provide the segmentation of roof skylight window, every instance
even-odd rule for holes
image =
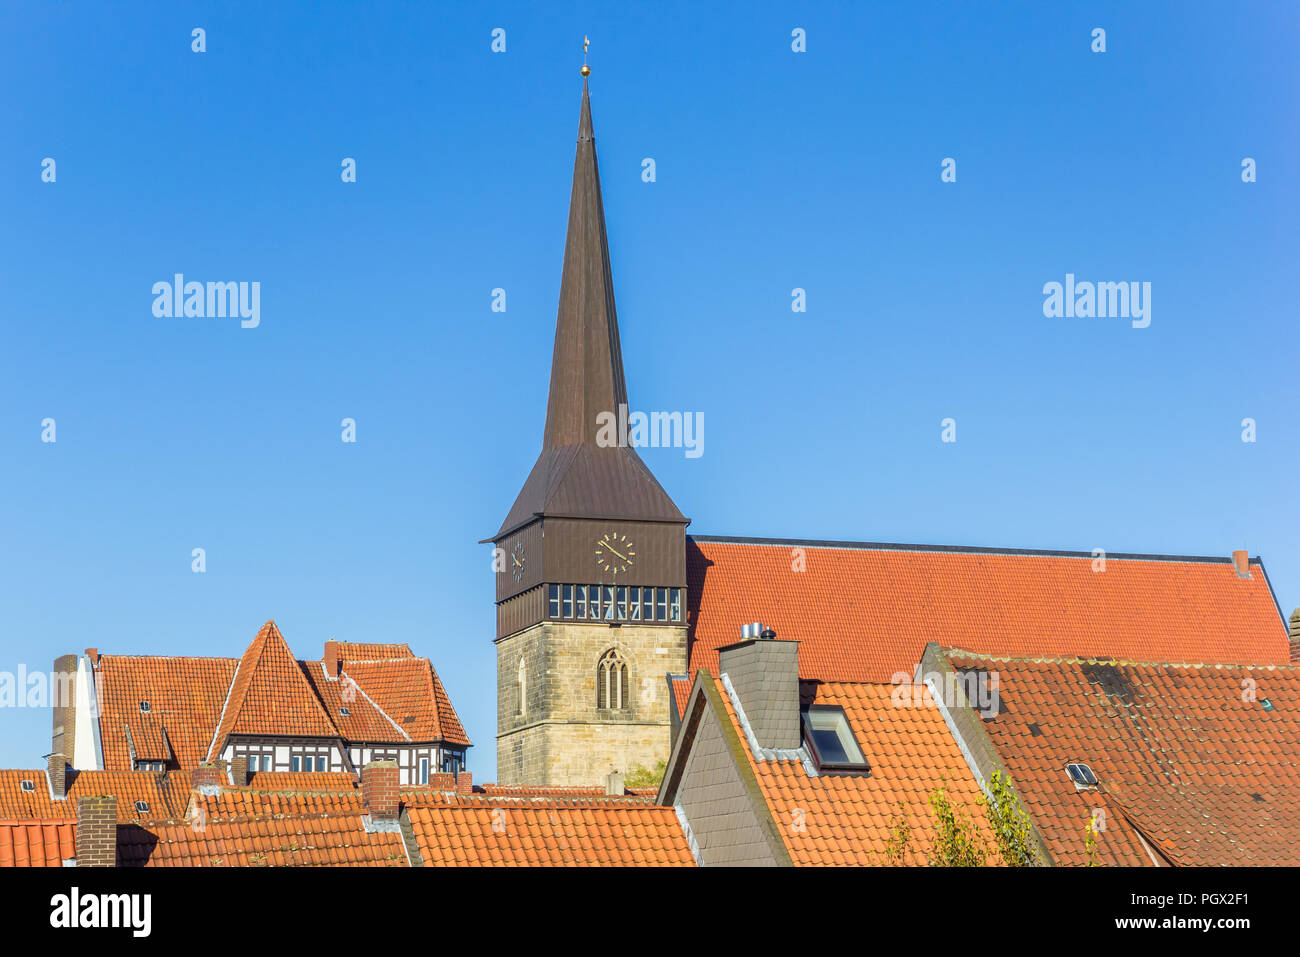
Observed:
[[[1088,765],[1083,763],[1069,763],[1066,769],[1071,779],[1077,788],[1095,787],[1099,783],[1096,775]]]
[[[148,813],[150,809],[149,801],[139,800],[134,802],[134,805],[137,812],[142,813]]]
[[[139,711],[143,714],[149,714],[151,711],[151,703],[147,700],[141,700],[139,703]]]
[[[20,781],[20,791],[27,793],[34,793],[35,789],[34,781],[25,779]]]
[[[820,705],[811,705],[802,714],[805,735],[819,768],[832,771],[865,772],[870,770],[870,766],[864,757],[851,729],[844,709],[840,706]]]

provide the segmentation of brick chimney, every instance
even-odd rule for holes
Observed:
[[[372,820],[376,822],[385,821],[393,821],[397,820],[400,798],[398,765],[393,761],[372,761],[363,767],[361,777],[363,802]]]
[[[226,780],[226,772],[216,764],[204,762],[200,764],[193,773],[193,788],[201,794],[208,796],[215,796],[221,793],[223,784]]]
[[[51,753],[47,759],[47,776],[49,781],[50,791],[54,799],[59,800],[66,798],[66,772],[67,768],[65,756],[60,753]]]
[[[327,675],[332,678],[338,678],[341,672],[342,660],[340,643],[334,640],[329,640],[324,643],[323,662]]]
[[[1300,608],[1296,608],[1289,620],[1289,631],[1290,661],[1294,663],[1300,663]]]
[[[74,653],[54,659],[52,670],[54,685],[51,696],[51,708],[53,716],[51,747],[52,752],[71,757],[75,760],[76,727],[75,684],[78,667],[78,658]]]
[[[230,777],[232,785],[236,787],[245,787],[249,782],[249,761],[247,755],[238,755],[232,759],[230,767]]]
[[[1247,550],[1235,550],[1232,554],[1232,558],[1235,569],[1239,577],[1244,578],[1250,578],[1251,576],[1249,565],[1249,554]]]
[[[82,796],[77,802],[77,828],[75,840],[76,863],[78,867],[115,867],[117,863],[117,838],[116,797],[112,795]]]
[[[622,772],[618,771],[611,771],[605,778],[605,792],[607,796],[623,796],[625,793],[624,776]]]
[[[767,749],[797,749],[802,742],[798,672],[798,641],[775,641],[775,632],[758,624],[744,626],[742,633],[743,641],[719,649],[719,672],[726,676],[739,699],[749,725],[760,747]]]
[[[96,648],[85,648],[85,654],[90,660],[90,664],[92,668],[97,667],[99,662],[99,654]]]

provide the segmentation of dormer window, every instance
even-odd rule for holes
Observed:
[[[20,790],[25,793],[34,793],[35,789],[34,781],[25,779],[20,781]]]
[[[870,766],[863,755],[850,726],[844,709],[840,706],[822,705],[811,705],[802,714],[805,738],[820,769],[835,772],[870,772]]]
[[[1098,780],[1094,772],[1086,763],[1069,763],[1066,769],[1072,781],[1078,789],[1090,788],[1098,786]]]
[[[141,714],[147,714],[151,713],[151,703],[147,700],[141,700],[139,703],[139,710]]]
[[[149,813],[150,805],[148,801],[143,800],[139,800],[134,802],[135,809],[138,813],[145,814]]]

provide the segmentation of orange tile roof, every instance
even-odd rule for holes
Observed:
[[[756,760],[726,689],[705,672],[698,679],[713,683],[723,703],[794,865],[864,866],[886,864],[885,851],[891,828],[902,808],[912,829],[906,863],[923,865],[934,833],[928,796],[941,785],[955,805],[964,810],[983,832],[985,826],[978,802],[982,794],[943,718],[924,686],[853,683],[802,683],[804,704],[841,705],[870,768],[870,775],[809,775],[800,760]],[[900,688],[907,689],[907,707],[895,706],[893,696]]]
[[[345,663],[344,675],[353,679],[361,691],[412,741],[423,742],[442,740],[450,744],[468,746],[470,742],[443,686],[427,658],[394,658],[380,661]],[[380,740],[392,740],[392,731],[388,737]]]
[[[740,640],[741,624],[758,620],[775,629],[779,639],[800,640],[800,675],[832,681],[890,682],[896,672],[911,674],[928,640],[996,654],[1116,656],[1149,660],[1285,664],[1290,659],[1286,629],[1258,558],[1251,563],[1251,578],[1239,578],[1230,560],[1108,556],[1103,572],[1093,572],[1093,556],[946,549],[926,546],[855,545],[851,543],[739,542],[691,537],[687,551],[691,639],[690,668],[717,670],[717,649]]]
[[[100,689],[100,727],[106,769],[132,771],[132,747],[136,760],[162,760],[187,770],[219,753],[229,734],[303,735],[379,743],[443,741],[465,747],[471,744],[444,688],[428,659],[415,657],[406,644],[339,643],[345,655],[364,654],[368,658],[354,662],[352,701],[344,701],[345,682],[328,680],[324,662],[295,660],[274,622],[266,622],[240,659],[101,655],[95,672]],[[151,703],[147,714],[140,711],[142,700]],[[385,715],[385,707],[401,714]]]
[[[372,742],[411,741],[411,736],[379,708],[369,696],[369,691],[345,671],[341,678],[331,680],[323,662],[303,662],[304,672],[330,717],[344,738],[350,741]],[[420,702],[422,712],[434,713],[427,698]],[[342,713],[344,707],[348,712],[347,716]]]
[[[340,655],[344,661],[368,661],[401,658],[411,658],[415,657],[408,644],[384,643],[364,643],[338,642]]]
[[[1106,809],[1107,829],[1098,839],[1098,863],[1127,865],[1152,863],[1131,833],[1134,828],[1173,863],[1195,865],[1249,864],[1300,865],[1300,684],[1300,668],[1162,664],[1070,658],[1029,660],[988,657],[951,650],[947,655],[954,666],[997,672],[1000,713],[983,724],[1058,864],[1086,864],[1084,829],[1095,808]],[[1086,762],[1099,778],[1100,789],[1078,791],[1067,776],[1066,763]]]
[[[672,808],[626,802],[577,803],[566,801],[504,805],[488,803],[434,803],[407,807],[406,811],[425,866],[693,866],[694,861],[685,836]]]
[[[223,867],[294,866],[409,866],[400,832],[366,833],[360,812],[350,809],[238,818],[227,820],[210,817],[200,822],[136,825],[118,829],[118,861],[120,866],[176,867],[213,866]]]
[[[502,805],[511,803],[530,802],[551,806],[558,802],[565,802],[573,806],[588,805],[595,803],[623,804],[630,803],[652,804],[658,789],[641,789],[618,795],[608,795],[603,787],[567,786],[514,786],[486,784],[476,786],[469,792],[457,792],[445,787],[402,788],[402,800],[408,805],[457,803]]]
[[[338,733],[303,672],[303,666],[294,658],[274,621],[267,621],[240,661],[220,723],[208,754],[209,761],[218,756],[230,734],[267,735],[296,735],[316,737],[337,737]]]
[[[228,658],[100,655],[95,672],[99,692],[98,699],[104,763],[106,770],[132,771],[126,728],[141,760],[165,760],[161,731],[166,728],[167,741],[179,766],[188,770],[204,760],[238,662]],[[139,711],[142,700],[151,703],[148,715]]]
[[[357,777],[349,772],[259,772],[250,773],[248,785],[250,789],[264,791],[293,791],[298,792],[321,791],[351,791],[358,787]]]
[[[58,801],[51,797],[45,770],[0,770],[0,818],[27,820],[75,819],[78,797],[111,793],[116,796],[118,821],[124,823],[143,819],[170,818],[184,813],[191,787],[191,776],[188,772],[98,771],[66,771],[67,798]],[[31,794],[21,789],[22,780],[32,780],[35,790]],[[137,801],[147,802],[147,810],[141,811],[134,806]]]
[[[193,791],[184,819],[189,822],[200,816],[209,822],[220,821],[252,820],[269,816],[286,817],[351,813],[359,815],[365,813],[362,795],[359,789],[349,791],[275,792],[250,789],[224,789],[219,795],[203,795]]]
[[[67,820],[44,821],[21,820],[17,821],[0,820],[0,867],[61,867],[62,861],[75,857],[75,825]]]

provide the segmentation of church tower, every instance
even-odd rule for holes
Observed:
[[[671,703],[665,675],[687,671],[685,519],[631,445],[610,443],[601,413],[618,416],[627,399],[587,82],[584,80],[544,436],[540,455],[498,532],[490,539],[497,548],[498,781],[503,784],[598,785],[609,772],[652,767],[669,756]]]

